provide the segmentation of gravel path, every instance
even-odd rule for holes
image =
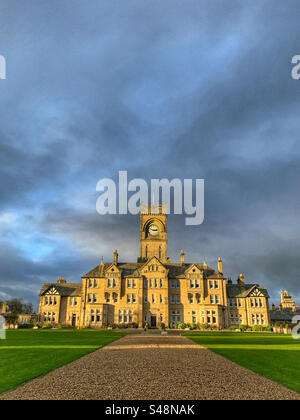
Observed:
[[[23,385],[14,390],[0,396],[0,400],[9,399],[54,400],[69,399],[95,399],[124,400],[154,399],[158,400],[179,399],[300,399],[300,395],[278,384],[248,370],[194,343],[185,337],[177,336],[128,335],[97,351]]]

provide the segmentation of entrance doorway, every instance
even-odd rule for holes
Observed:
[[[151,315],[151,328],[156,328],[157,324],[157,319],[156,315]]]
[[[76,327],[76,314],[72,314],[72,327]]]

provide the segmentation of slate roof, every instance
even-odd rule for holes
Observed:
[[[145,263],[127,263],[121,262],[117,264],[118,268],[122,270],[122,277],[135,276],[139,276],[139,269],[145,265]],[[195,264],[184,264],[184,265],[173,263],[163,264],[164,267],[169,270],[169,278],[179,278],[185,277],[185,272],[187,268]],[[106,276],[105,275],[105,271],[114,263],[104,263],[98,265],[86,274],[81,277],[85,278],[102,277]],[[223,276],[219,274],[212,268],[204,264],[196,263],[195,265],[201,270],[203,270],[206,278],[223,278]]]
[[[276,311],[270,310],[270,317],[271,321],[275,322],[278,321],[284,321],[289,322],[291,323],[294,316],[299,315],[300,315],[300,310],[297,310],[293,312],[291,311],[282,311],[274,310]]]
[[[256,284],[243,284],[245,285],[239,284],[227,284],[226,287],[227,292],[227,296],[230,298],[241,298],[245,297],[249,294],[252,289],[257,288],[265,297],[269,298],[269,296],[266,288],[260,286]]]
[[[42,287],[39,295],[42,296],[48,289],[53,287],[56,289],[60,296],[81,296],[82,290],[82,284],[72,283],[67,283],[63,285],[62,285],[55,283],[47,283],[42,285]]]

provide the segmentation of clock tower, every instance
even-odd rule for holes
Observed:
[[[140,257],[138,258],[138,262],[143,262],[155,256],[157,258],[163,263],[170,263],[169,259],[167,256],[167,210],[166,206],[160,205],[151,205],[145,206],[141,205],[140,212]]]

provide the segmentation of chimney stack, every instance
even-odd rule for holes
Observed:
[[[114,264],[117,265],[118,263],[118,253],[116,249],[114,252]]]
[[[222,260],[219,256],[218,261],[218,272],[219,274],[223,274],[223,267]]]
[[[180,254],[181,260],[181,265],[185,265],[185,254],[183,250],[182,249]]]
[[[245,284],[245,281],[244,274],[241,273],[239,276],[238,280],[238,284],[243,285]]]
[[[67,282],[65,277],[59,277],[57,283],[61,285],[68,283]]]

